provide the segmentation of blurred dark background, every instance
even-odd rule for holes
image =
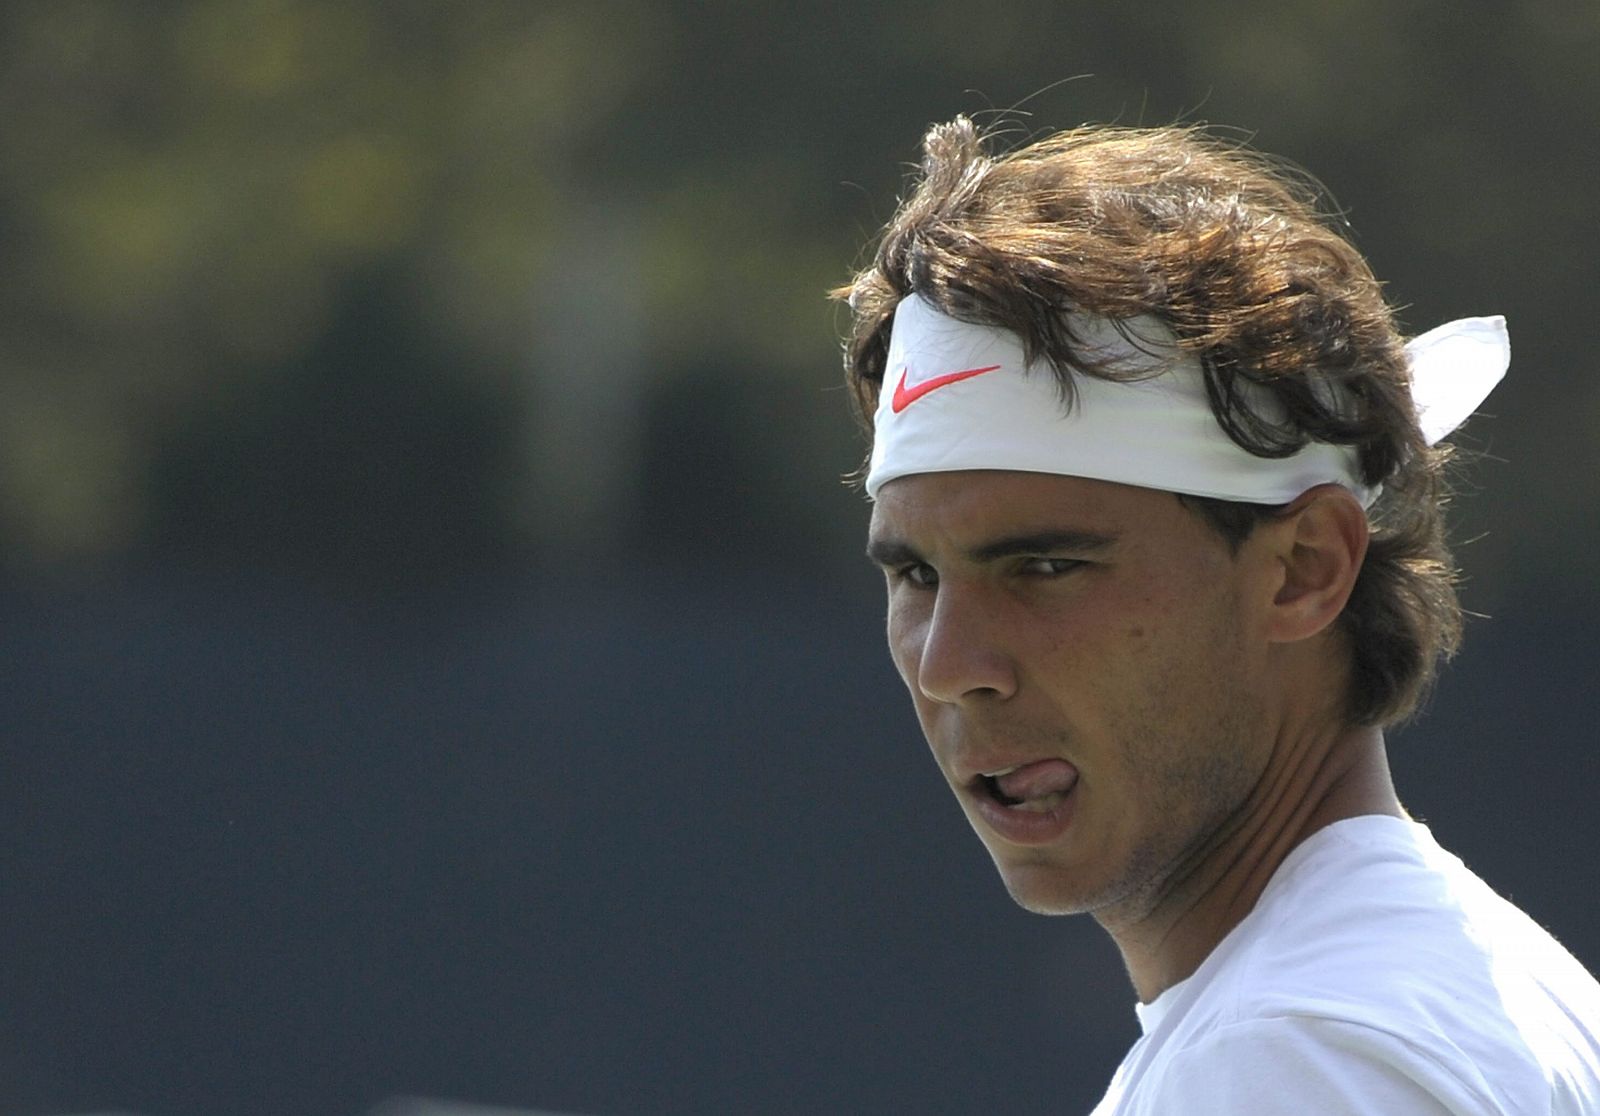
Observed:
[[[0,954],[0,1112],[22,1116],[116,1108],[155,1116],[353,1114],[400,1093],[590,1113],[1069,1112],[1088,1109],[1136,1028],[1121,963],[1092,922],[1033,918],[1013,908],[935,773],[881,646],[879,584],[859,554],[867,507],[838,481],[864,450],[838,386],[838,313],[823,300],[891,209],[926,124],[965,110],[1016,134],[1085,122],[1209,121],[1309,167],[1332,190],[1412,333],[1464,314],[1506,313],[1515,339],[1512,374],[1466,439],[1483,456],[1456,511],[1472,626],[1427,715],[1393,740],[1402,796],[1437,834],[1595,966],[1600,963],[1600,903],[1593,885],[1600,608],[1600,384],[1593,367],[1600,246],[1600,7],[1586,0],[1507,3],[1285,2],[805,4],[223,0],[142,5],[69,0],[0,5],[0,721],[6,761]]]

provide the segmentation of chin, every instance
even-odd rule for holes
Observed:
[[[1095,903],[1067,878],[1062,870],[1044,866],[997,865],[1003,882],[1012,899],[1024,909],[1036,914],[1056,916],[1086,913],[1094,909]]]

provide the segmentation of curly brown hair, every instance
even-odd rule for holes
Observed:
[[[1201,361],[1212,411],[1222,428],[1245,450],[1264,457],[1288,457],[1312,440],[1355,447],[1364,481],[1383,490],[1369,514],[1373,532],[1363,567],[1340,622],[1352,655],[1345,715],[1355,724],[1381,726],[1413,713],[1443,656],[1453,653],[1460,639],[1461,613],[1443,520],[1447,447],[1428,448],[1418,427],[1402,340],[1382,290],[1363,258],[1319,208],[1320,191],[1309,177],[1280,162],[1193,127],[1088,127],[1061,132],[1008,153],[992,156],[971,120],[960,117],[927,132],[920,175],[879,238],[871,264],[832,294],[850,304],[852,319],[844,361],[858,416],[868,428],[882,384],[894,311],[904,297],[917,293],[952,317],[1008,330],[1021,337],[1028,359],[1051,365],[1070,400],[1074,374],[1113,378],[1117,370],[1095,365],[1077,351],[1068,309],[1119,320],[1150,314],[1166,322]],[[1236,547],[1273,508],[1185,496],[1181,498]],[[1251,385],[1261,385],[1282,406],[1282,421],[1250,406]]]

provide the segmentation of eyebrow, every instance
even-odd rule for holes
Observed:
[[[1106,550],[1117,542],[1117,536],[1079,530],[1059,529],[1006,536],[986,542],[968,551],[966,557],[975,562],[984,563],[1019,555],[1056,553],[1091,554]],[[895,538],[873,539],[866,548],[867,557],[884,568],[920,562],[923,557],[909,544]]]
[[[1039,554],[1064,551],[1079,554],[1089,554],[1106,550],[1116,542],[1115,536],[1077,530],[1052,530],[1000,538],[984,544],[969,552],[969,557],[979,562],[987,562],[1003,558],[1026,554]]]

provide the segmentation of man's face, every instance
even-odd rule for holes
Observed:
[[[1240,822],[1240,810],[1265,769],[1271,745],[1268,644],[1263,635],[1270,561],[1246,542],[1238,554],[1172,494],[1078,478],[999,471],[913,475],[886,483],[874,503],[869,550],[887,574],[889,644],[936,760],[1016,901],[1046,913],[1099,912],[1103,919],[1145,914]]]

